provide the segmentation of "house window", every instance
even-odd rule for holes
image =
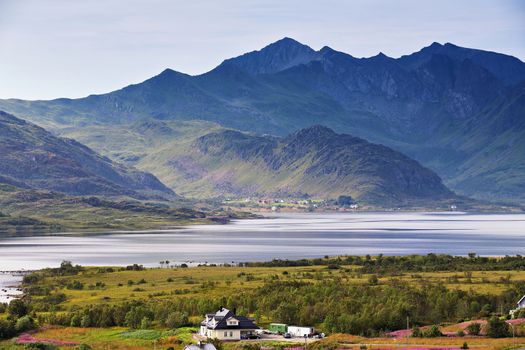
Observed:
[[[233,333],[234,332],[230,331],[230,337],[233,337]]]
[[[224,337],[227,337],[227,331],[224,332]]]

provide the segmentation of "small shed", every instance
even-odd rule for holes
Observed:
[[[288,326],[287,332],[291,334],[294,337],[300,337],[309,336],[313,335],[315,331],[313,327],[308,327],[292,326]]]
[[[278,323],[271,323],[269,326],[268,330],[273,333],[275,333],[282,334],[287,332],[287,326],[286,324]]]

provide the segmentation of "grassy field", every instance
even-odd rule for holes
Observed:
[[[133,271],[100,272],[100,268],[88,268],[78,276],[50,277],[41,283],[53,286],[57,291],[65,294],[68,298],[64,306],[83,305],[102,302],[113,303],[137,299],[145,299],[153,297],[157,299],[169,299],[176,295],[180,297],[192,297],[198,295],[204,295],[210,298],[234,295],[239,292],[254,289],[261,286],[268,280],[277,276],[284,280],[298,280],[313,282],[341,277],[345,284],[368,285],[371,275],[354,272],[355,266],[345,266],[337,270],[331,270],[323,266],[283,267],[221,267],[204,266],[192,268],[161,268]],[[525,271],[475,271],[470,273],[444,272],[418,273],[406,273],[395,276],[416,285],[425,282],[441,282],[449,288],[467,291],[473,289],[480,293],[498,294],[505,290],[509,284],[525,280]],[[71,290],[64,287],[72,281],[79,281],[86,287],[81,290]],[[393,277],[379,277],[379,284],[389,282]],[[98,283],[104,283],[104,289],[88,289]]]

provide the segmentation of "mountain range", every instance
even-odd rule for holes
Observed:
[[[60,135],[78,134],[101,127],[125,130],[129,125],[147,120],[174,121],[203,120],[224,127],[261,135],[269,134],[280,137],[314,125],[323,125],[338,131],[381,144],[412,157],[441,176],[446,184],[457,193],[483,199],[520,202],[525,200],[525,64],[515,57],[492,52],[459,47],[455,45],[434,43],[412,54],[395,59],[382,54],[367,58],[359,58],[325,47],[317,51],[290,38],[284,38],[260,50],[226,60],[210,72],[192,76],[167,69],[155,77],[110,93],[78,99],[61,99],[46,101],[0,100],[0,108],[32,121]],[[142,164],[140,159],[128,159],[132,163]]]

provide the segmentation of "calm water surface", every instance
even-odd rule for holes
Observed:
[[[452,213],[352,213],[292,214],[272,214],[270,219],[240,220],[227,225],[201,225],[172,230],[81,236],[69,234],[39,237],[0,238],[0,270],[36,269],[57,266],[63,260],[69,260],[81,265],[122,265],[136,263],[157,267],[160,260],[168,260],[175,263],[192,261],[215,263],[270,260],[274,258],[294,259],[330,255],[354,254],[358,255],[373,254],[397,255],[439,253],[463,255],[473,252],[483,255],[506,255],[525,254],[525,214],[505,214],[483,215]]]

